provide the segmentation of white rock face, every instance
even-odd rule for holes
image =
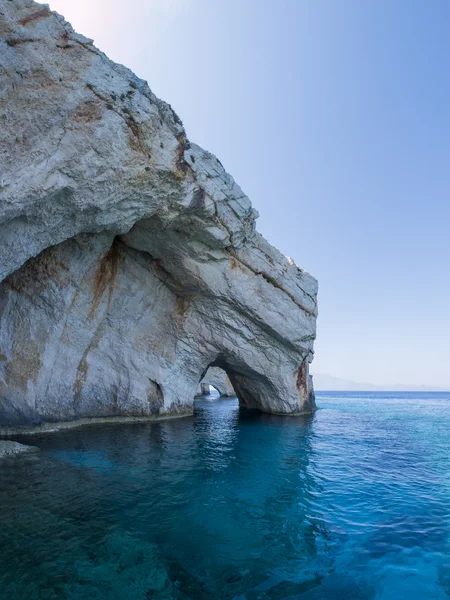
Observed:
[[[209,386],[212,385],[219,393],[223,397],[232,397],[236,395],[233,387],[226,373],[223,369],[216,367],[210,367],[203,377],[197,390],[196,397],[198,397],[209,393]]]
[[[296,414],[316,408],[308,367],[312,359],[317,311],[317,281],[270,245],[255,231],[256,212],[243,192],[214,156],[188,141],[181,122],[169,105],[156,98],[145,83],[125,68],[108,60],[90,41],[75,32],[61,16],[30,0],[0,1],[0,425],[28,425],[90,417],[139,416],[191,413],[196,389],[208,367],[221,367],[228,375],[242,405],[276,413]]]

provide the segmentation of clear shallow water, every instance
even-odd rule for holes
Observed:
[[[0,462],[0,600],[103,599],[113,600],[180,599],[290,600],[441,599],[450,597],[450,393],[317,393],[318,413],[304,418],[279,417],[239,411],[236,400],[200,401],[195,417],[148,424],[91,427],[20,440],[40,446],[41,453]]]

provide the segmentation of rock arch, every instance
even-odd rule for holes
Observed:
[[[200,382],[200,388],[197,392],[197,395],[203,395],[207,393],[206,387],[211,385],[217,390],[221,397],[232,397],[236,395],[233,387],[225,371],[218,367],[210,367]]]
[[[112,63],[84,37],[77,34],[62,17],[29,0],[4,3],[0,16],[2,37],[14,43],[3,43],[0,60],[6,83],[3,98],[9,110],[0,141],[3,159],[0,190],[0,425],[24,425],[98,417],[145,417],[191,413],[198,384],[208,367],[220,367],[226,372],[242,405],[273,413],[296,414],[315,410],[309,363],[313,357],[317,308],[317,281],[274,248],[255,229],[256,212],[245,194],[213,155],[190,142],[176,113],[152,93],[147,84],[122,66]],[[62,35],[71,52],[60,51]]]

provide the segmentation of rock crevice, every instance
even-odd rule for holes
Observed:
[[[274,413],[295,414],[315,410],[314,397],[307,366],[312,359],[317,311],[317,281],[270,245],[255,229],[257,214],[246,196],[214,155],[189,142],[181,122],[171,107],[154,96],[147,84],[125,68],[112,62],[57,14],[31,0],[0,1],[0,425],[22,426],[90,418],[187,414],[193,411],[194,395],[208,366],[225,369],[242,405]]]

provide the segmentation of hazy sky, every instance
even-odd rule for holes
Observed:
[[[319,316],[314,371],[378,384],[403,383],[450,386],[450,2],[446,0],[123,0],[50,0],[51,7],[64,15],[78,31],[93,38],[97,46],[115,60],[127,65],[180,114],[190,139],[216,154],[248,195],[261,214],[257,227],[271,242],[319,279]]]

